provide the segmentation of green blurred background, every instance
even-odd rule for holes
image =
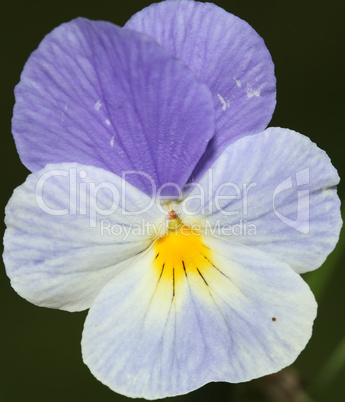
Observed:
[[[336,0],[320,1],[233,0],[219,1],[215,3],[249,22],[264,39],[276,66],[277,86],[277,106],[271,125],[291,128],[308,136],[328,153],[341,177],[345,177],[344,132],[345,86],[344,73],[345,45],[344,2]],[[1,326],[0,402],[90,402],[99,401],[110,402],[130,400],[114,393],[97,381],[82,362],[80,348],[81,333],[86,313],[69,313],[37,307],[20,298],[12,289],[2,267],[0,274]],[[344,236],[336,250],[319,270],[306,276],[319,302],[319,312],[311,341],[291,369],[269,377],[246,384],[210,384],[188,395],[175,398],[176,402],[195,401],[271,401],[275,402],[296,401],[345,402],[345,303]],[[150,4],[150,1],[65,1],[13,1],[1,5],[1,98],[1,170],[1,213],[14,188],[24,181],[28,172],[19,160],[11,134],[10,123],[14,101],[13,91],[25,62],[44,36],[56,26],[78,16],[106,20],[122,26],[133,13]],[[345,196],[345,180],[339,186],[339,197]]]

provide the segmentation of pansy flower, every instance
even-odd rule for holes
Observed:
[[[186,393],[212,381],[243,382],[278,371],[293,362],[309,340],[316,311],[316,302],[309,288],[299,274],[318,268],[336,245],[341,225],[339,202],[336,190],[339,178],[327,155],[303,135],[287,129],[267,128],[275,106],[275,80],[273,63],[262,39],[247,23],[212,4],[189,1],[168,1],[152,5],[133,16],[123,29],[107,22],[78,19],[61,25],[46,36],[27,62],[15,92],[16,100],[13,119],[13,134],[21,160],[32,172],[23,185],[16,189],[7,206],[4,260],[13,287],[23,297],[36,305],[72,311],[89,310],[82,337],[82,358],[95,376],[113,390],[128,396],[154,399]]]

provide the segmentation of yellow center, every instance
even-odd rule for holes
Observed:
[[[158,239],[154,244],[155,254],[154,266],[160,281],[172,282],[173,286],[173,295],[175,295],[175,286],[182,280],[190,275],[199,275],[207,286],[207,272],[212,265],[211,258],[211,250],[203,243],[201,235],[182,223],[179,218],[173,217],[169,223],[169,229],[166,235]]]

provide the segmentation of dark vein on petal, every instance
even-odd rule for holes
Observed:
[[[201,273],[199,269],[197,268],[196,268],[199,274],[203,280],[206,285],[209,286],[203,275]]]
[[[229,277],[216,266],[204,255],[204,257],[216,270],[232,282],[231,278]]]
[[[200,335],[201,333],[204,343],[205,347],[209,350],[210,348],[207,343],[206,340],[205,336],[202,330],[202,327],[200,321],[200,317],[198,311],[193,295],[190,283],[188,277],[187,278],[187,282],[190,296],[191,300],[195,313],[198,325],[200,330]]]
[[[204,255],[204,257],[216,270],[226,278],[239,290],[241,294],[249,300],[251,300],[250,299],[241,288],[238,284],[234,282],[234,280],[227,275],[222,271],[214,264]]]
[[[173,300],[175,296],[175,269],[173,266]]]
[[[165,263],[163,263],[161,272],[158,280],[157,284],[157,286],[161,278],[165,267]]]
[[[183,260],[182,259],[182,263],[183,269],[186,277],[187,279],[187,274],[185,264]]]

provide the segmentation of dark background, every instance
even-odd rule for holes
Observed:
[[[328,153],[341,177],[345,177],[344,132],[344,109],[345,104],[344,55],[345,46],[344,2],[336,0],[321,1],[231,0],[215,2],[220,6],[249,22],[264,39],[275,63],[277,80],[277,106],[271,125],[291,128],[308,136]],[[97,381],[82,362],[80,348],[81,333],[86,313],[70,313],[37,307],[20,298],[12,289],[2,267],[0,274],[1,320],[0,341],[0,402],[87,402],[96,401],[113,402],[130,400],[114,393]],[[299,372],[285,371],[281,375],[243,385],[211,384],[187,396],[174,398],[177,402],[188,401],[236,401],[249,402],[263,400],[280,402],[289,401],[308,401],[298,398],[300,387],[305,387],[312,401],[345,401],[345,366],[334,375],[322,371],[335,348],[344,337],[345,274],[344,270],[343,241],[323,267],[307,278],[319,301],[319,312],[312,339],[293,367]],[[1,213],[14,188],[24,181],[28,172],[19,160],[11,134],[10,123],[14,101],[13,89],[19,79],[24,63],[45,35],[58,25],[78,16],[106,20],[122,26],[133,13],[150,4],[150,1],[65,1],[23,1],[13,0],[1,6],[0,23],[1,85],[0,107],[1,115]],[[287,384],[292,397],[284,400],[281,389],[272,399],[267,396],[272,387],[279,388],[281,383]],[[341,199],[345,194],[345,181],[338,186]]]

